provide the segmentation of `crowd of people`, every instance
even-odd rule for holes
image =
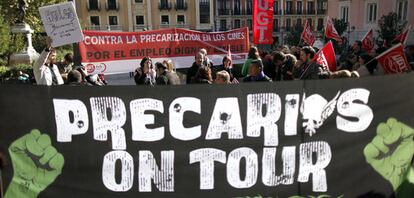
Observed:
[[[243,66],[239,72],[233,67],[232,57],[228,55],[224,56],[221,65],[214,66],[212,61],[208,58],[206,49],[201,49],[195,56],[194,62],[186,72],[185,79],[181,79],[177,73],[171,60],[167,59],[161,62],[154,63],[150,57],[144,57],[133,73],[134,80],[137,85],[166,85],[193,84],[236,84],[240,82],[269,82],[278,81],[301,80],[331,79],[338,78],[357,78],[366,76],[384,74],[383,70],[374,57],[386,50],[386,48],[381,48],[367,52],[363,50],[361,41],[356,41],[350,46],[341,55],[337,56],[338,68],[336,71],[330,71],[328,67],[318,64],[314,57],[319,49],[309,46],[297,47],[282,46],[271,52],[260,51],[257,47],[252,46],[249,51]],[[88,75],[83,66],[73,66],[73,56],[71,53],[66,55],[63,61],[56,63],[56,51],[49,46],[51,42],[48,38],[47,44],[47,48],[41,53],[40,57],[33,67],[34,74],[37,84],[44,85],[59,85],[63,84],[72,85],[95,85],[102,86],[107,84],[103,74],[99,75]],[[406,46],[406,54],[408,61],[414,69],[414,46]]]

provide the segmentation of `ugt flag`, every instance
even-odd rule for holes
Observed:
[[[256,44],[271,44],[273,43],[273,39],[272,35],[273,31],[273,6],[274,0],[254,0],[253,24],[253,42]]]
[[[399,45],[396,45],[390,49],[381,54],[377,57],[376,58],[382,66],[384,70],[387,74],[392,74],[403,73],[409,70],[409,65],[403,50],[403,47],[401,43],[397,44]]]
[[[340,36],[334,26],[334,25],[332,21],[328,16],[327,19],[327,23],[325,29],[325,34],[326,38],[330,38],[335,40],[339,43],[342,43],[342,40]]]
[[[373,31],[371,28],[370,31],[368,31],[366,35],[365,35],[361,41],[362,43],[362,48],[366,51],[368,52],[372,50],[372,48],[373,50],[375,45],[374,42],[374,36]]]
[[[303,39],[304,43],[305,43],[310,46],[313,46],[314,42],[315,44],[315,40],[316,40],[311,28],[308,21],[306,21],[304,28],[304,29],[301,35],[301,39]]]
[[[324,68],[329,70],[330,71],[336,71],[337,66],[336,64],[336,60],[335,53],[332,42],[330,40],[323,48],[319,50],[319,52],[315,54],[314,60],[319,64],[323,66]]]

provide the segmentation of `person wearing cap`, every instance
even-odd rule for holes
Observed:
[[[39,85],[45,85],[49,86],[54,85],[60,85],[64,84],[64,80],[60,74],[58,67],[55,63],[56,59],[56,50],[51,47],[51,40],[49,37],[46,41],[47,46],[40,55],[40,56],[33,66],[33,70],[36,82]]]

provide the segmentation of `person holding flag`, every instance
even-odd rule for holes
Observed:
[[[325,37],[331,39],[332,39],[339,43],[340,44],[342,43],[342,39],[341,36],[340,36],[335,28],[333,23],[329,16],[327,18],[327,23],[325,29]]]
[[[307,20],[304,26],[304,29],[301,35],[301,41],[302,39],[304,43],[310,46],[313,46],[316,40],[308,21]]]

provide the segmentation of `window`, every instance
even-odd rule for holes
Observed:
[[[180,24],[185,24],[185,16],[183,15],[177,15],[177,23]]]
[[[240,0],[234,0],[234,15],[240,15],[241,13],[241,9]]]
[[[274,19],[273,22],[273,30],[274,32],[278,32],[279,30],[279,24],[278,19]]]
[[[292,1],[286,1],[286,14],[294,14],[292,12],[293,10]]]
[[[220,31],[226,31],[227,29],[227,21],[225,20],[220,20]]]
[[[200,0],[199,3],[199,7],[200,13],[199,20],[201,24],[206,24],[210,23],[210,0]]]
[[[347,6],[341,6],[340,11],[340,15],[341,19],[345,20],[345,22],[348,22],[349,20],[349,7]]]
[[[247,15],[251,15],[252,13],[253,4],[252,1],[254,0],[247,0],[247,10],[246,8]]]
[[[324,21],[323,18],[319,18],[318,21],[317,29],[318,31],[322,31],[324,27],[323,23],[324,25]]]
[[[367,22],[370,23],[375,23],[377,19],[377,4],[375,3],[368,3],[367,6]]]
[[[118,17],[116,16],[109,16],[109,25],[118,25]]]
[[[107,9],[110,10],[117,10],[117,0],[107,0],[107,7],[108,5]]]
[[[136,25],[144,25],[144,16],[136,16]]]
[[[251,32],[252,29],[252,19],[247,19],[247,26]]]
[[[297,5],[296,10],[297,8],[297,14],[302,14],[302,8],[303,10],[302,1],[297,1]]]
[[[315,9],[314,2],[308,2],[307,5],[308,14],[315,14]]]
[[[143,0],[135,0],[135,3],[143,3]]]
[[[296,22],[296,27],[301,27],[302,25],[302,19],[298,18]]]
[[[169,24],[169,16],[167,15],[162,15],[161,18],[161,24]]]
[[[234,22],[234,28],[240,28],[241,26],[241,21],[238,19],[237,18]]]
[[[397,8],[396,12],[398,16],[398,19],[402,21],[405,20],[407,20],[408,4],[408,0],[398,0],[397,3],[396,10]]]
[[[279,6],[278,1],[274,1],[273,8],[274,14],[278,14],[279,8]]]
[[[291,19],[286,19],[286,25],[285,23],[286,27],[286,31],[290,31],[291,29]]]
[[[98,0],[89,0],[88,5],[88,9],[91,10],[99,10],[99,4]]]
[[[90,16],[90,24],[93,26],[99,26],[100,24],[100,20],[99,16]]]
[[[311,18],[308,18],[307,20],[312,31],[314,29],[313,26],[313,22]]]

